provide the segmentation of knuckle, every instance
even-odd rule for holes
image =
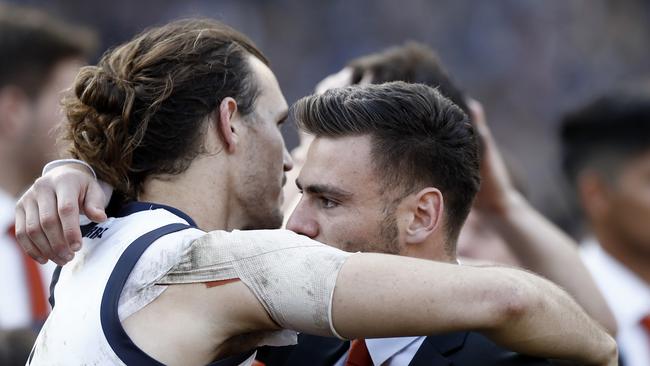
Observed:
[[[19,209],[24,210],[25,202],[29,200],[33,200],[33,194],[34,196],[33,188],[30,187],[28,190],[23,193],[23,194],[16,203],[15,205],[15,209],[17,210]]]
[[[29,242],[29,238],[26,232],[27,231],[25,231],[21,229],[17,229],[15,233],[16,239],[21,246],[22,247],[24,248],[26,246],[23,244]]]
[[[47,186],[47,184],[44,177],[39,177],[34,183],[32,187],[33,189],[37,191],[41,190]]]
[[[49,213],[43,213],[40,219],[42,227],[47,229],[54,228],[58,224],[58,220],[57,216],[52,213],[48,212]]]
[[[58,211],[61,216],[73,214],[75,210],[75,207],[73,203],[69,201],[67,201],[59,204]]]
[[[38,254],[33,248],[28,248],[22,247],[23,251],[28,255],[32,257],[36,257],[39,256],[39,252]]]
[[[27,234],[29,237],[33,237],[38,235],[41,233],[41,229],[40,224],[34,221],[30,221],[32,222],[27,222],[26,227],[25,229]]]

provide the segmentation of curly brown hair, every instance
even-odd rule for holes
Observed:
[[[182,173],[203,149],[200,138],[206,127],[205,119],[225,97],[233,97],[237,102],[239,112],[245,116],[251,112],[259,90],[249,66],[248,57],[252,55],[268,65],[267,59],[245,35],[217,21],[204,19],[191,19],[178,21],[144,31],[129,42],[106,52],[97,65],[82,68],[76,79],[71,93],[63,102],[68,121],[63,131],[63,139],[70,143],[70,154],[92,165],[99,178],[111,184],[123,201],[136,199],[146,178],[153,175]]]

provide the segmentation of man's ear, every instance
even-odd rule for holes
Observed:
[[[21,135],[21,130],[28,127],[25,122],[29,108],[27,103],[28,99],[27,95],[20,89],[12,86],[8,86],[0,88],[0,138],[7,140],[14,140],[17,136]]]
[[[592,220],[602,217],[607,211],[609,206],[607,197],[608,195],[608,184],[602,176],[596,172],[592,171],[587,171],[580,174],[577,179],[577,187],[579,196],[586,215]]]
[[[215,123],[217,132],[223,144],[225,149],[229,154],[234,152],[239,141],[238,137],[238,121],[240,117],[238,113],[237,103],[232,97],[226,97],[221,102],[218,109],[214,114],[218,114],[215,118]]]
[[[418,244],[425,241],[442,225],[442,221],[444,209],[444,203],[442,194],[438,189],[431,187],[427,187],[418,192],[409,206],[410,213],[408,216],[409,220],[405,229],[405,244]]]

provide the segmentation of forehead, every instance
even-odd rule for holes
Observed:
[[[316,138],[311,144],[303,167],[298,178],[303,187],[318,184],[341,188],[349,192],[365,195],[378,193],[379,186],[372,162],[371,155],[371,141],[368,135],[337,138]]]
[[[260,115],[266,119],[278,119],[287,114],[288,106],[280,88],[277,80],[270,68],[257,58],[253,56],[249,56],[249,63],[252,71],[256,78],[258,88],[260,92],[256,101],[256,110]]]

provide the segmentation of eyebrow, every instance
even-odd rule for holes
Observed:
[[[326,194],[334,196],[338,198],[343,199],[349,198],[354,195],[350,192],[349,192],[342,189],[325,184],[308,184],[304,189],[304,190],[311,194],[321,195]],[[297,178],[295,182],[299,190],[303,190],[303,188],[303,186]]]

